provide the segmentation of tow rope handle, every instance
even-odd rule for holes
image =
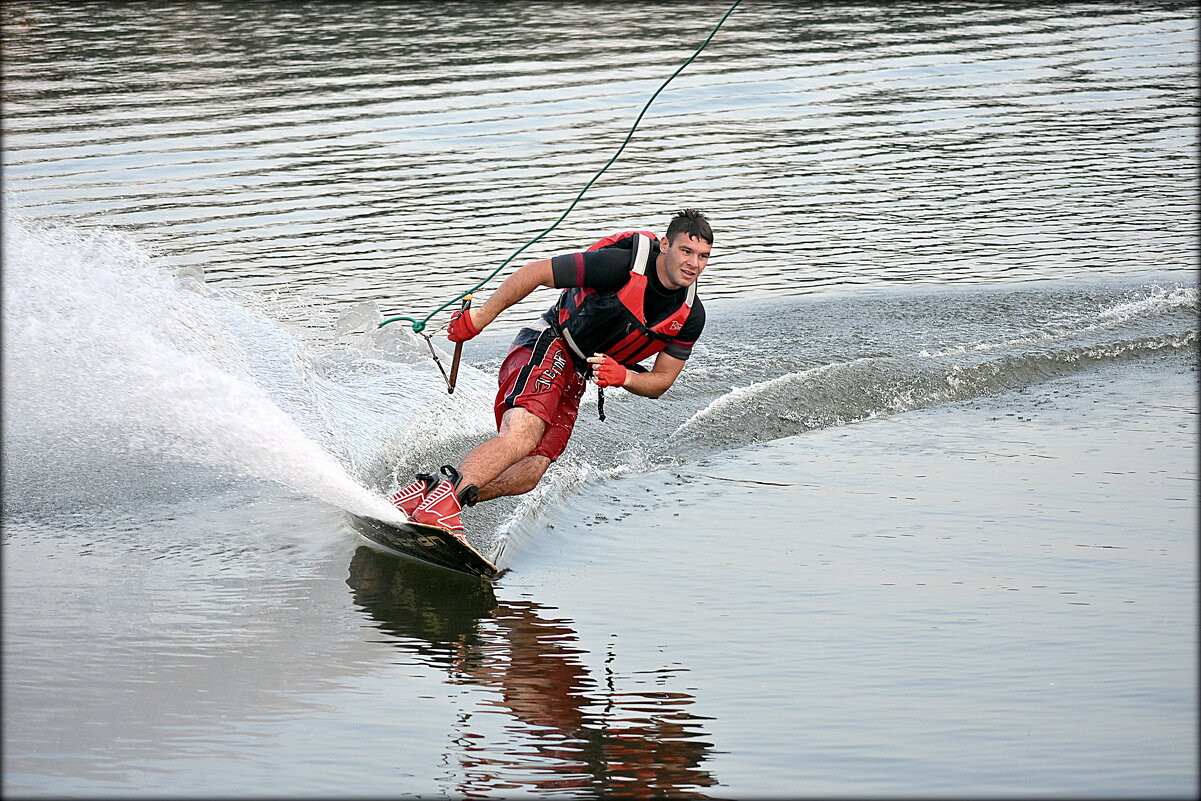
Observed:
[[[457,342],[454,350],[450,374],[448,381],[448,394],[453,394],[456,385],[464,341]],[[469,293],[463,297],[460,309],[460,313],[466,313],[470,308],[473,294]]]

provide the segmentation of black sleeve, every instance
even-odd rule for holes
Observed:
[[[587,251],[561,255],[552,258],[552,269],[555,288],[586,287],[603,292],[611,292],[620,289],[629,279],[631,256],[631,250],[620,248],[606,248],[594,251]]]
[[[704,328],[706,315],[703,305],[698,297],[697,298],[682,329],[664,351],[667,355],[684,360],[688,360],[694,345],[699,339]]]

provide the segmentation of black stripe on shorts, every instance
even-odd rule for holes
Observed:
[[[534,366],[540,364],[546,357],[550,347],[558,336],[548,327],[539,336],[532,348],[532,352],[525,366],[522,367],[518,374],[517,380],[512,391],[505,398],[506,405],[514,406],[517,398],[523,393],[531,375]]]

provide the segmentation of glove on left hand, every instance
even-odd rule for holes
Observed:
[[[623,386],[628,374],[628,369],[606,354],[597,354],[588,360],[593,366],[593,375],[595,383],[600,387]]]

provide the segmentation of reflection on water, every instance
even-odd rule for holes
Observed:
[[[631,4],[615,16],[605,4],[353,4],[217,2],[152,6],[74,3],[6,4],[4,151],[5,189],[40,215],[79,217],[135,230],[172,260],[209,276],[334,302],[376,301],[397,314],[433,308],[481,278],[554,219],[616,149],[652,90],[694,50],[729,4],[700,4],[665,28],[658,6]],[[663,225],[679,204],[707,209],[719,239],[705,297],[811,292],[831,285],[1041,279],[1076,272],[1127,273],[1143,269],[1192,270],[1196,229],[1196,21],[1192,4],[800,4],[759,1],[740,5],[704,52],[656,99],[625,152],[563,224],[528,253],[533,258],[579,247],[612,230]],[[603,30],[605,47],[587,46]]]
[[[350,565],[348,581],[356,601],[399,648],[448,673],[448,681],[488,691],[483,709],[512,719],[503,729],[508,738],[497,742],[477,732],[485,726],[465,724],[472,710],[460,709],[460,727],[454,741],[458,763],[456,791],[468,795],[493,791],[582,791],[603,796],[709,798],[701,789],[718,783],[704,767],[712,749],[698,715],[690,710],[696,700],[687,693],[662,689],[621,690],[630,678],[614,674],[610,652],[602,679],[592,676],[582,658],[588,655],[570,621],[558,618],[532,600],[498,600],[490,583],[450,575],[364,547],[357,548]],[[655,685],[682,668],[649,671]]]

